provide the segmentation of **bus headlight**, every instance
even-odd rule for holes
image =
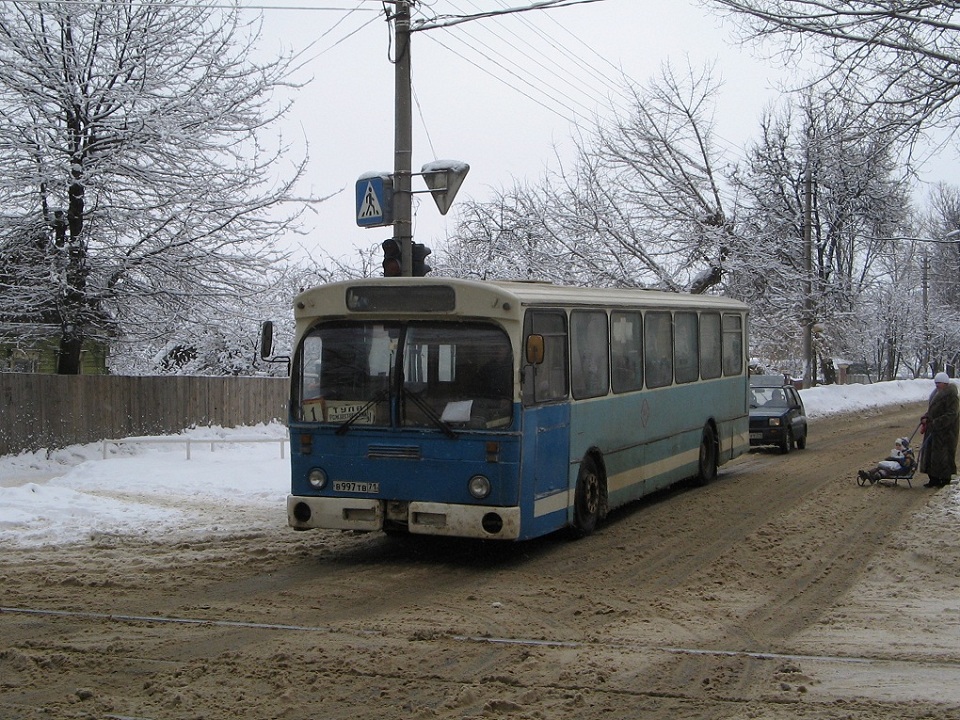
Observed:
[[[488,478],[482,475],[476,475],[471,477],[468,483],[468,488],[470,495],[476,499],[484,499],[491,493],[491,484]]]
[[[327,480],[327,474],[321,469],[315,468],[310,471],[308,476],[308,480],[311,486],[318,490],[323,488],[326,484]]]

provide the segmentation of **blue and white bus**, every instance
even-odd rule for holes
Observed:
[[[718,466],[748,450],[747,306],[731,299],[630,289],[590,289],[521,282],[487,282],[419,277],[367,279],[328,284],[305,291],[295,299],[296,333],[289,412],[293,487],[287,503],[289,525],[296,529],[325,528],[511,540],[529,539],[564,528],[588,535],[609,510],[688,477],[704,484],[715,476]]]

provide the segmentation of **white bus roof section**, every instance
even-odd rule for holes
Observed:
[[[522,307],[538,306],[555,307],[652,308],[676,309],[709,307],[713,309],[746,312],[750,306],[735,300],[715,295],[694,295],[633,288],[596,288],[560,286],[542,282],[508,281],[484,281],[447,278],[400,277],[396,278],[364,278],[321,285],[303,292],[294,299],[295,316],[299,319],[321,316],[328,317],[359,315],[349,311],[346,304],[347,289],[355,287],[403,287],[414,293],[417,287],[449,286],[455,290],[458,307],[451,313],[424,313],[424,315],[451,314],[467,317],[495,317],[505,320],[519,320]],[[382,316],[390,314],[381,310],[374,314]],[[410,312],[400,312],[404,316],[409,316]]]
[[[747,305],[733,299],[711,295],[695,295],[634,288],[597,288],[553,285],[549,283],[542,283],[515,281],[494,281],[489,283],[509,290],[515,294],[523,305],[571,305],[598,306],[610,308],[644,306],[661,306],[667,308],[701,307],[705,305],[718,308],[741,311],[749,309]]]

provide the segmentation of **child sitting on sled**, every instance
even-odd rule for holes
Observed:
[[[876,467],[868,471],[862,470],[858,471],[858,477],[862,480],[868,480],[872,484],[879,480],[897,476],[909,475],[916,469],[916,461],[913,449],[910,447],[908,438],[898,438],[888,457],[878,463]]]

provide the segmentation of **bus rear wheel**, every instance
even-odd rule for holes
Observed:
[[[703,429],[699,451],[698,468],[698,473],[695,479],[697,485],[703,486],[715,479],[717,474],[717,444],[714,432],[711,426],[707,425]]]
[[[595,460],[588,456],[583,459],[581,463],[575,490],[574,515],[574,523],[573,530],[576,537],[583,537],[590,534],[594,531],[602,513],[603,503],[603,481]]]

